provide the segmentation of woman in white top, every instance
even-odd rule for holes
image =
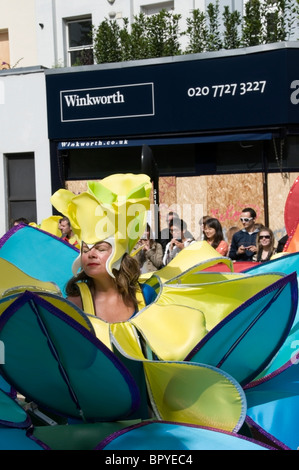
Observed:
[[[187,227],[185,222],[181,219],[173,219],[170,225],[170,233],[172,237],[170,241],[166,246],[163,258],[163,264],[166,265],[183,249],[188,246],[195,241],[194,238],[186,238],[185,235]]]

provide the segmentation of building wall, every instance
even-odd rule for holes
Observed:
[[[27,67],[27,66],[38,65],[37,48],[36,23],[35,10],[35,0],[0,0],[0,30],[8,30],[9,38],[9,46],[10,66]],[[2,59],[0,56],[0,64],[2,64]]]
[[[1,131],[0,150],[0,234],[2,235],[9,227],[7,211],[7,196],[5,176],[5,156],[11,154],[33,152],[35,161],[35,174],[38,223],[52,214],[52,207],[50,203],[51,189],[51,179],[49,145],[47,130],[47,116],[45,83],[44,70],[37,68],[31,70],[27,69],[16,71],[0,72],[0,127]]]
[[[70,3],[63,0],[36,0],[36,24],[43,24],[43,28],[37,28],[37,34],[38,42],[37,46],[38,50],[38,64],[49,68],[66,65],[66,36],[65,21],[71,19],[80,18],[90,14],[94,26],[98,27],[101,22],[105,19],[112,19],[118,21],[121,27],[123,24],[123,19],[127,18],[132,22],[135,15],[139,15],[143,8],[150,10],[153,9],[157,4],[163,6],[167,7],[169,3],[173,3],[175,12],[182,15],[182,27],[186,26],[185,19],[190,13],[193,8],[204,8],[204,2],[201,0],[184,0],[184,2],[177,0],[170,2],[167,0],[118,0],[111,1],[107,0],[90,0],[82,2],[82,0],[72,0]]]
[[[74,0],[70,1],[60,0],[0,0],[0,31],[9,29],[9,38],[10,60],[11,66],[18,64],[22,67],[40,65],[48,68],[66,66],[66,33],[65,22],[70,19],[80,18],[88,15],[92,17],[93,26],[97,27],[105,19],[114,19],[123,25],[123,18],[127,17],[131,23],[140,12],[148,14],[155,13],[162,8],[170,9],[181,16],[180,25],[180,31],[186,31],[186,19],[191,16],[192,10],[197,9],[204,11],[210,0],[102,0]],[[219,0],[220,13],[224,5],[228,5],[232,11],[235,9],[243,12],[244,0]],[[187,44],[187,37],[182,35],[181,39],[183,50]],[[298,36],[294,32],[294,41]]]
[[[71,19],[79,18],[88,15],[92,17],[93,26],[97,27],[105,19],[112,19],[117,21],[122,27],[124,18],[128,18],[130,23],[134,20],[134,16],[139,15],[142,11],[146,14],[157,13],[162,7],[182,16],[179,24],[181,32],[186,30],[187,24],[186,19],[191,17],[193,9],[199,9],[205,12],[206,6],[212,1],[208,0],[100,0],[84,0],[74,0],[70,1],[60,0],[35,0],[36,6],[36,17],[38,60],[37,65],[42,65],[48,67],[66,66],[66,37],[65,21]],[[244,3],[246,0],[219,0],[220,15],[222,15],[224,5],[228,5],[232,11],[237,10],[243,13]],[[180,38],[183,50],[187,47],[188,38],[185,35]],[[294,30],[294,37],[289,39],[295,40],[298,38]],[[21,2],[24,0],[14,0],[14,2]],[[42,29],[37,25],[44,24]]]

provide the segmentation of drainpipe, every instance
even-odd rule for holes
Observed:
[[[56,0],[52,0],[52,19],[53,37],[53,44],[54,60],[54,64],[58,64],[58,60],[57,41],[57,34],[56,15]]]
[[[134,20],[134,1],[132,0],[130,0],[130,22],[131,26]]]

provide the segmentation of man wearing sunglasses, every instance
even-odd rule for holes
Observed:
[[[243,227],[240,231],[236,232],[233,236],[229,253],[229,258],[236,261],[252,261],[252,259],[257,250],[256,245],[256,239],[258,231],[255,227],[256,217],[256,213],[254,209],[250,208],[246,208],[242,210],[240,218]]]

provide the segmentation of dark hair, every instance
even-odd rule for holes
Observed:
[[[208,215],[204,215],[206,216],[201,217],[199,221],[199,225],[204,225],[208,219],[212,218],[212,217]]]
[[[248,207],[250,208],[245,208],[242,210],[242,214],[244,212],[249,212],[251,217],[254,218],[258,217],[257,216],[256,211],[252,208]]]
[[[25,217],[21,217],[19,218],[18,218],[13,221],[13,225],[16,224],[22,223],[28,225],[29,223],[28,219],[24,218]]]
[[[153,232],[149,223],[146,223],[146,225],[145,232],[149,233],[149,237],[148,237],[151,241],[153,238]]]
[[[69,218],[67,216],[63,216],[60,220],[59,218],[59,223],[63,222],[64,220],[66,222],[71,226]]]
[[[154,235],[150,225],[148,222],[146,225],[146,227],[145,231],[150,234],[149,235],[148,237],[147,235],[147,238],[149,242],[149,246],[152,247],[154,245],[155,241]]]
[[[221,241],[224,239],[223,233],[222,226],[218,219],[214,218],[209,218],[205,223],[205,227],[209,227],[215,229],[215,234],[214,239],[211,245],[212,247],[216,249]],[[204,234],[204,240],[208,240],[208,239],[205,233]]]
[[[238,231],[239,231],[239,227],[235,226],[231,226],[227,231],[226,233],[226,237],[228,242],[231,243],[233,235]]]
[[[136,292],[139,287],[138,281],[140,274],[140,268],[137,260],[127,254],[125,254],[122,259],[119,271],[113,268],[114,279],[117,289],[126,305],[133,301],[135,309],[137,309],[138,303],[136,297]],[[86,282],[89,287],[93,289],[93,279],[87,275],[83,270],[78,275],[71,278],[66,285],[66,292],[67,296],[79,296],[80,294],[77,284],[79,281]]]
[[[174,226],[178,228],[180,228],[180,230],[184,232],[186,230],[187,226],[186,222],[182,219],[178,218],[173,218],[175,219],[172,219],[169,225],[169,227]]]
[[[177,213],[173,211],[172,211],[168,212],[168,213],[166,217],[166,220],[168,223],[172,221],[173,218],[177,218],[179,217]],[[170,216],[172,216],[171,220],[169,220]]]

